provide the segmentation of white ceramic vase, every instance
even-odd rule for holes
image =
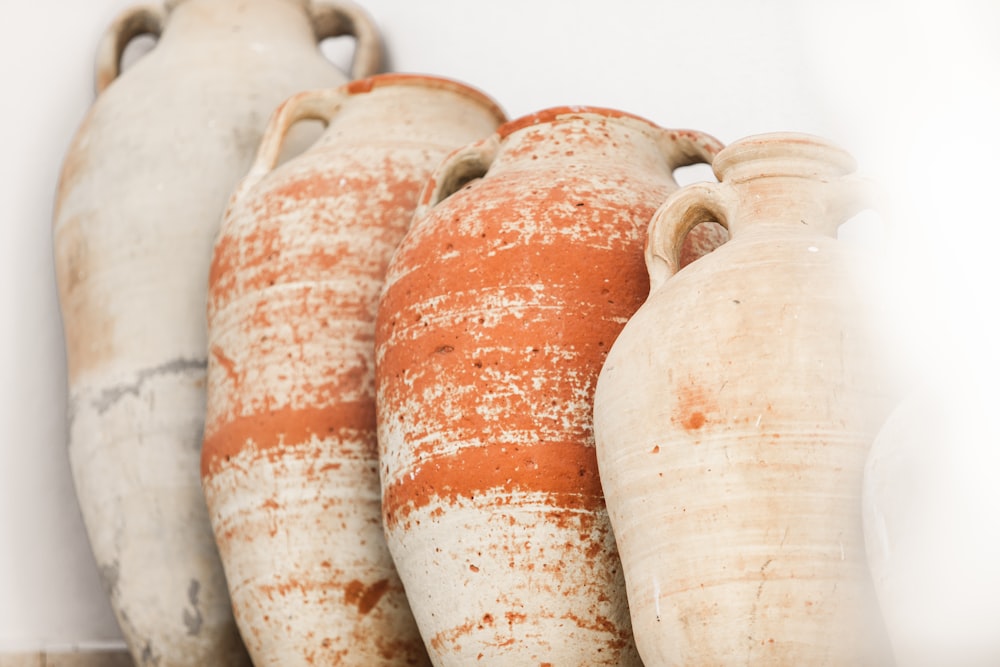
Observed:
[[[955,363],[946,374],[924,374],[926,381],[907,396],[888,419],[872,446],[864,477],[864,527],[868,560],[897,667],[934,667],[947,664],[982,667],[1000,664],[1000,566],[1000,524],[995,517],[1000,504],[1000,489],[994,477],[1000,458],[996,445],[1000,436],[991,401],[996,370],[978,360],[982,365],[973,371],[953,372],[964,365]]]
[[[89,538],[124,636],[137,664],[161,667],[246,665],[249,661],[238,636],[200,486],[199,463],[205,404],[206,335],[204,314],[212,244],[228,195],[249,167],[269,114],[282,100],[304,88],[340,85],[347,78],[319,52],[318,39],[348,33],[358,37],[353,75],[367,75],[378,66],[382,48],[367,15],[351,5],[293,0],[176,0],[165,5],[146,5],[125,11],[109,29],[99,49],[97,68],[98,96],[74,138],[63,165],[54,221],[54,244],[67,350],[70,394],[69,449],[74,479]],[[119,77],[120,56],[130,39],[144,32],[159,36],[155,47]]]

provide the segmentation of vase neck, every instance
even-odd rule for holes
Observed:
[[[236,41],[259,42],[289,41],[315,45],[315,35],[307,12],[308,0],[175,0],[167,5],[171,12],[163,37],[165,41],[180,35],[186,40],[203,41]]]
[[[257,5],[271,3],[288,5],[302,10],[306,10],[310,4],[310,0],[166,0],[165,5],[168,11],[173,11],[181,6],[188,5],[195,5],[199,4],[220,6],[225,5],[236,7],[238,11],[244,11]]]
[[[731,231],[734,235],[749,227],[769,224],[786,226],[798,230],[816,232],[835,237],[837,229],[843,220],[838,216],[832,201],[829,183],[807,179],[786,176],[761,178],[732,185],[737,194],[739,205],[739,214],[729,223]]]
[[[670,177],[671,170],[660,148],[664,130],[644,120],[601,110],[596,112],[563,113],[545,112],[513,121],[500,128],[502,143],[495,165],[495,169],[565,169],[571,171],[584,165],[589,172],[604,167],[620,171],[623,159],[637,170],[656,170]]]
[[[320,140],[314,145],[313,150],[342,150],[346,145],[375,143],[399,145],[428,145],[450,149],[489,135],[503,119],[503,113],[493,100],[478,91],[448,80],[414,75],[382,75],[344,86],[348,94]]]
[[[857,210],[858,196],[855,179],[848,177],[854,169],[854,160],[848,153],[822,139],[808,135],[785,133],[752,137],[734,143],[719,153],[713,165],[717,178],[732,188],[740,210],[730,221],[731,232],[736,235],[744,228],[766,224],[778,224],[804,231],[811,231],[834,236],[840,224]]]

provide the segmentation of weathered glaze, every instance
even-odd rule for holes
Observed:
[[[810,135],[780,134],[749,138],[732,144],[717,156],[713,167],[722,184],[696,184],[677,192],[657,213],[650,226],[647,260],[652,288],[647,300],[625,327],[603,365],[595,397],[594,422],[601,479],[622,559],[637,646],[647,667],[750,664],[762,666],[889,665],[867,571],[861,525],[861,478],[866,455],[887,403],[872,334],[852,290],[851,267],[835,236],[837,226],[860,208],[862,185],[852,177],[853,159],[838,148]],[[708,220],[726,223],[733,238],[704,258],[678,272],[678,248],[692,226]]]
[[[352,6],[295,0],[179,0],[163,7],[154,4],[128,10],[112,25],[100,47],[97,66],[98,98],[77,132],[63,165],[54,221],[54,245],[67,349],[70,391],[69,450],[75,483],[90,541],[130,651],[138,664],[162,667],[250,664],[239,638],[200,487],[199,460],[205,405],[206,334],[204,313],[211,248],[228,195],[248,169],[270,112],[284,99],[303,88],[340,85],[346,77],[320,55],[317,39],[346,32],[359,36],[354,73],[367,75],[379,64],[380,44],[366,16]],[[159,35],[158,44],[118,79],[120,56],[131,37],[147,32]]]
[[[332,90],[302,93],[276,111],[255,165],[232,199],[216,244],[210,280],[208,407],[202,465],[204,489],[241,630],[256,666],[430,664],[382,534],[375,422],[373,339],[376,306],[389,258],[408,227],[420,193],[432,170],[450,150],[490,135],[503,120],[502,112],[486,96],[448,80],[410,75],[383,75]],[[322,138],[305,153],[273,170],[285,131],[303,117],[328,123]]]
[[[453,153],[434,174],[409,232],[391,262],[376,325],[376,382],[383,507],[388,543],[435,665],[637,665],[620,568],[602,497],[592,440],[591,396],[604,354],[648,290],[642,257],[646,223],[658,204],[677,187],[671,173],[676,166],[710,160],[720,145],[704,134],[666,130],[618,111],[562,107],[510,122],[491,138]],[[704,230],[717,246],[721,230]]]

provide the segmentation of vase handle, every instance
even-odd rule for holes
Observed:
[[[245,176],[232,194],[231,201],[240,199],[274,169],[278,161],[287,134],[293,125],[304,120],[316,120],[328,125],[336,115],[349,95],[343,88],[332,88],[307,91],[299,93],[287,99],[272,114],[264,132],[253,163]]]
[[[435,206],[474,179],[485,176],[496,157],[501,139],[495,134],[487,138],[457,149],[450,153],[436,168],[426,183],[413,217],[414,221],[422,218]]]
[[[660,152],[665,158],[671,170],[690,165],[703,163],[711,165],[716,155],[724,148],[724,144],[711,135],[695,130],[679,130],[663,129],[659,139]]]
[[[383,46],[379,31],[372,19],[363,9],[345,0],[338,0],[337,2],[309,4],[309,13],[317,41],[332,37],[348,35],[355,37],[356,43],[350,74],[352,79],[361,79],[375,74],[381,70],[383,58]]]
[[[883,220],[889,220],[887,198],[879,185],[874,181],[867,178],[851,174],[839,178],[832,182],[835,188],[835,193],[831,203],[831,212],[838,225],[865,210],[872,210],[881,216]]]
[[[101,93],[121,74],[121,59],[126,47],[132,39],[141,35],[149,34],[159,38],[166,22],[167,10],[161,5],[141,5],[122,11],[105,31],[98,45],[95,70],[95,85],[97,94]]]
[[[736,198],[728,185],[721,183],[694,183],[674,192],[654,214],[650,222],[645,252],[646,265],[650,280],[650,294],[680,270],[680,254],[686,236],[697,225],[706,222],[715,222],[728,229],[728,219]]]

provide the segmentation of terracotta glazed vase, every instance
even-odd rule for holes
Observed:
[[[480,93],[453,81],[413,75],[383,75],[330,90],[303,93],[289,100],[274,115],[253,168],[232,198],[216,245],[210,280],[208,406],[202,464],[203,484],[241,632],[256,666],[430,664],[383,538],[376,445],[373,342],[376,305],[390,255],[406,231],[420,193],[433,168],[453,149],[489,135],[505,118],[495,103]],[[328,124],[325,133],[307,152],[274,169],[288,127],[303,119],[316,119]]]
[[[730,145],[716,157],[713,167],[722,184],[695,184],[676,193],[652,218],[646,257],[652,290],[608,354],[595,395],[594,424],[601,478],[624,569],[636,641],[646,667],[704,665],[889,665],[866,566],[861,524],[861,480],[866,454],[887,407],[873,334],[852,291],[852,267],[835,236],[838,225],[860,209],[867,187],[853,177],[854,160],[839,148],[809,135],[775,134],[748,138]],[[678,253],[686,234],[704,220],[726,224],[732,239],[679,273]]]
[[[139,665],[247,665],[249,661],[237,632],[200,485],[199,464],[205,405],[206,330],[204,314],[212,243],[229,193],[249,167],[269,114],[284,99],[303,88],[340,85],[346,77],[320,55],[317,39],[347,32],[359,38],[353,73],[367,75],[379,64],[380,44],[366,16],[352,6],[289,0],[178,0],[163,6],[149,5],[128,10],[111,26],[100,48],[97,65],[98,97],[78,131],[63,166],[54,222],[55,253],[67,348],[70,397],[69,451],[77,493],[93,550],[130,651]],[[154,49],[117,79],[120,55],[130,39],[141,32],[160,36]]]
[[[435,665],[637,665],[618,560],[600,489],[591,432],[591,397],[602,359],[625,321],[640,304],[647,288],[642,257],[646,223],[658,204],[677,187],[671,173],[678,166],[710,160],[721,145],[705,134],[668,130],[621,112],[589,108],[556,108],[506,124],[493,137],[455,152],[435,171],[411,228],[391,262],[376,325],[376,382],[383,507],[388,544]],[[720,242],[721,227],[698,240],[711,246]]]

